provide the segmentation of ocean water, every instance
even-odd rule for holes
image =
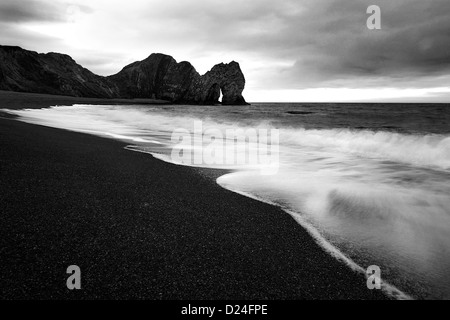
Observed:
[[[450,299],[450,104],[271,104],[267,103],[248,106],[95,106],[89,105],[59,106],[45,109],[1,110],[17,115],[23,121],[98,135],[127,141],[130,150],[150,153],[161,160],[178,163],[170,157],[177,142],[172,139],[173,130],[183,130],[195,133],[195,123],[202,122],[204,132],[193,136],[193,149],[197,140],[201,140],[209,129],[224,131],[228,129],[278,129],[277,174],[262,174],[254,164],[228,165],[197,163],[197,166],[228,168],[231,172],[220,177],[216,182],[228,189],[281,207],[307,229],[328,252],[361,273],[373,264],[380,267],[385,290],[399,297]],[[238,152],[234,149],[226,148],[225,153]]]

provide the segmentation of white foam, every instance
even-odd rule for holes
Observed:
[[[295,127],[283,126],[280,130],[280,170],[276,175],[261,177],[248,166],[218,168],[241,170],[236,173],[219,177],[218,183],[230,190],[272,204],[278,204],[312,234],[318,243],[335,257],[343,261],[359,273],[363,271],[356,257],[383,262],[405,278],[399,287],[406,281],[425,281],[428,293],[436,289],[445,297],[450,297],[447,287],[450,283],[450,278],[443,275],[450,264],[446,251],[450,242],[450,184],[450,136],[433,134],[420,135],[380,131],[341,129],[305,129],[299,125]],[[214,112],[215,120],[205,115],[191,115],[178,111],[168,111],[163,108],[145,108],[125,106],[99,106],[77,105],[68,107],[60,106],[46,109],[2,110],[19,116],[23,121],[120,139],[150,146],[126,146],[129,150],[148,153],[161,160],[179,165],[169,156],[172,145],[170,137],[173,130],[181,128],[192,132],[194,122],[202,120],[204,130],[211,128],[222,130],[230,128],[272,128],[271,122],[254,119],[231,120]],[[411,298],[385,281],[385,291],[399,298]],[[152,149],[152,144],[164,149],[161,153]],[[202,164],[196,166],[213,167]]]
[[[365,275],[367,277],[365,269],[358,265],[358,264],[348,257],[326,239],[321,234],[315,227],[300,215],[298,213],[269,200],[253,195],[253,194],[235,189],[226,183],[221,182],[225,179],[234,175],[234,173],[221,176],[217,179],[217,183],[226,189],[242,195],[255,200],[279,207],[294,218],[316,241],[324,249],[335,258],[341,261],[355,271]],[[381,285],[383,291],[388,295],[399,300],[412,300],[413,298],[383,279]]]
[[[349,153],[364,157],[368,157],[389,160],[402,163],[415,165],[435,167],[446,169],[450,169],[450,136],[433,134],[425,135],[420,135],[404,134],[382,131],[378,131],[339,129],[324,129],[320,130],[312,129],[293,128],[281,130],[281,138],[284,143],[302,147],[326,148],[333,151],[343,153]]]

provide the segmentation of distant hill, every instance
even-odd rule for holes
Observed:
[[[234,61],[228,64],[218,64],[202,77],[189,62],[182,62],[178,63],[170,56],[162,54],[151,54],[147,59],[133,63],[125,67],[117,74],[106,77],[97,75],[78,64],[68,55],[56,53],[41,54],[12,46],[0,46],[0,90],[74,96],[91,98],[156,99],[166,100],[175,103],[200,104],[217,104],[221,90],[223,95],[222,104],[237,105],[246,104],[242,92],[245,86],[245,79],[238,63]]]

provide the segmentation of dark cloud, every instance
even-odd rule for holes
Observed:
[[[319,30],[311,41],[311,48],[306,52],[300,52],[295,64],[291,71],[295,72],[304,71],[314,76],[311,78],[321,82],[329,80],[352,78],[364,78],[370,80],[380,79],[384,81],[388,78],[395,82],[400,82],[411,77],[427,77],[431,75],[437,75],[450,74],[450,64],[450,10],[444,11],[448,7],[448,1],[435,0],[426,2],[408,0],[392,2],[378,1],[382,11],[382,30],[372,31],[365,28],[365,17],[361,15],[363,8],[359,8],[359,15],[354,11],[359,6],[349,1],[339,1],[340,7],[345,13],[339,14],[341,22],[337,22],[325,11],[321,20]],[[360,1],[365,6],[370,2]],[[324,30],[331,31],[324,34]],[[358,18],[362,16],[364,20]]]
[[[74,12],[78,10],[85,13],[90,13],[93,11],[88,6],[82,5],[77,5],[75,6],[67,2],[62,3],[54,1],[34,0],[2,0],[0,3],[0,22],[4,24],[10,22],[16,23],[27,22],[58,22],[67,21]]]
[[[388,83],[400,85],[404,82],[408,83],[412,77],[428,77],[432,75],[450,74],[450,10],[449,1],[443,0],[419,1],[420,0],[375,1],[381,7],[382,29],[374,31],[366,29],[366,19],[365,8],[374,1],[348,1],[322,1],[309,11],[311,15],[292,24],[300,32],[296,35],[287,30],[288,37],[296,38],[299,43],[309,43],[307,48],[293,45],[290,51],[296,62],[288,72],[293,80],[305,86],[320,86],[327,82],[342,79],[354,80],[355,86]],[[305,25],[314,26],[315,32],[310,34],[301,33]],[[308,77],[301,77],[304,73]]]
[[[177,27],[166,35],[184,37],[201,44],[198,48],[198,52],[204,54],[230,50],[247,54],[255,54],[266,60],[292,61],[291,65],[278,68],[271,76],[273,85],[284,87],[303,87],[335,85],[337,80],[348,81],[353,79],[356,85],[378,85],[387,81],[397,85],[409,84],[411,77],[422,78],[450,74],[450,1],[446,0],[375,0],[351,0],[255,1],[238,4],[213,0],[196,5],[192,2],[186,2],[172,6],[162,6],[144,14],[155,17],[161,15],[168,18],[168,23]],[[382,30],[367,30],[366,21],[369,16],[366,12],[367,6],[375,4],[381,7]]]
[[[64,52],[67,47],[64,43],[64,39],[56,36],[39,32],[33,28],[34,25],[44,24],[63,23],[70,22],[74,15],[81,13],[92,13],[93,11],[90,7],[83,5],[78,5],[67,2],[61,2],[45,0],[1,0],[0,5],[0,44],[5,45],[15,45],[20,46],[26,49],[41,52],[57,51]]]

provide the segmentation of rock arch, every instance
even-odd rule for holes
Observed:
[[[206,94],[202,100],[206,103],[210,103],[209,99],[210,95],[210,89],[214,88],[217,98],[214,100],[217,104],[221,89],[223,95],[222,100],[222,104],[227,105],[238,105],[247,104],[242,94],[245,86],[245,79],[238,63],[233,61],[231,63],[227,64],[222,63],[214,66],[212,69],[202,76],[203,90]]]
[[[17,91],[66,95],[85,97],[112,98],[125,98],[129,99],[142,98],[162,99],[179,104],[214,104],[219,102],[220,92],[223,93],[222,104],[229,105],[247,104],[242,95],[245,84],[245,79],[238,63],[234,61],[228,64],[221,63],[216,65],[202,77],[189,62],[185,61],[178,63],[173,57],[159,53],[154,53],[142,61],[138,61],[125,66],[119,73],[106,77],[96,75],[76,63],[73,59],[66,55],[54,53],[40,54],[17,47],[5,46],[0,46],[0,60],[6,63],[0,63],[0,89]]]

